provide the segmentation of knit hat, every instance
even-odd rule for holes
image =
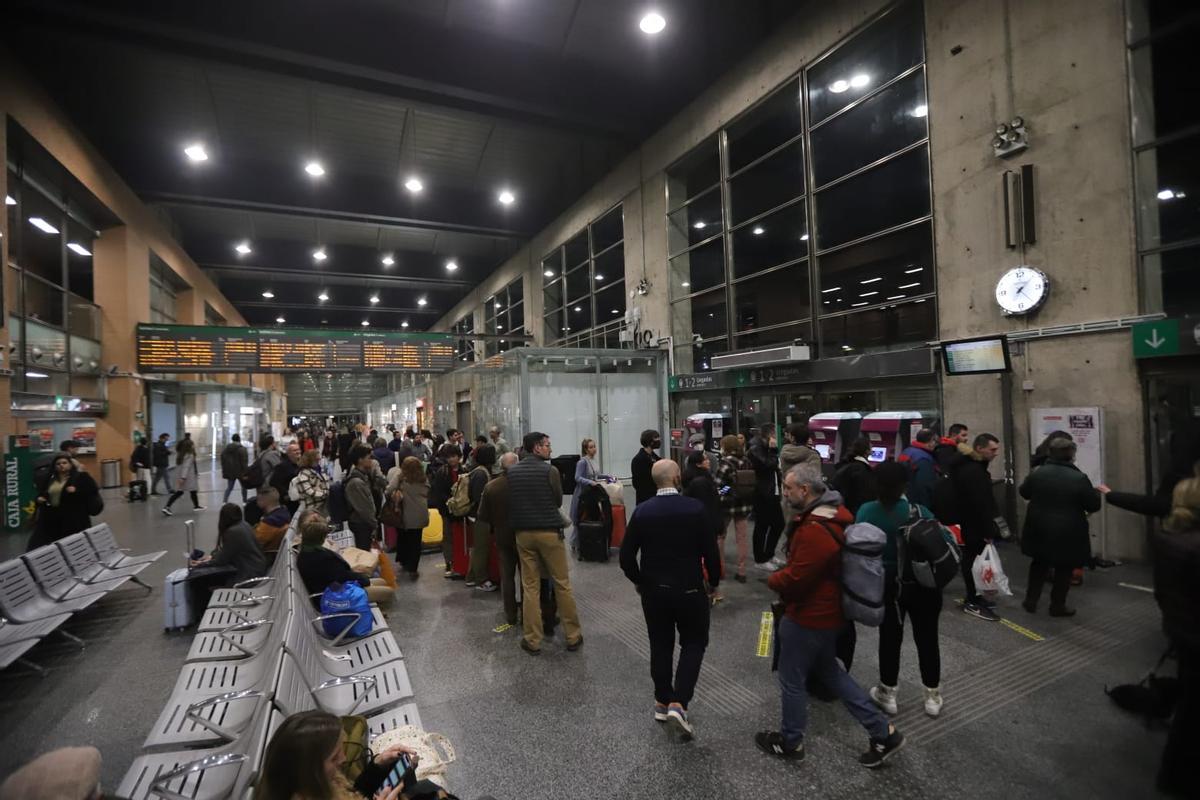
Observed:
[[[101,754],[95,747],[61,748],[42,755],[10,775],[0,787],[0,800],[88,800],[97,794],[101,763]]]

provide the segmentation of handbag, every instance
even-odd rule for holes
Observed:
[[[445,783],[445,775],[448,765],[454,762],[457,758],[455,750],[450,742],[443,734],[429,733],[414,725],[408,725],[383,732],[371,742],[373,752],[380,753],[396,745],[403,745],[416,752],[418,759],[416,774],[418,780],[430,779],[440,784]]]
[[[342,774],[353,783],[365,770],[371,757],[371,752],[368,747],[368,740],[369,728],[367,719],[362,716],[340,716],[341,730],[340,741],[345,759],[341,767]]]
[[[392,499],[386,501],[378,515],[379,521],[382,525],[395,528],[399,530],[404,529],[403,509],[402,505],[403,501],[400,492],[396,491]]]

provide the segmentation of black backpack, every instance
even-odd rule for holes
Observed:
[[[265,481],[265,477],[261,457],[258,457],[250,464],[245,473],[239,480],[242,487],[246,489],[254,489],[256,491],[262,487]]]
[[[945,539],[942,524],[936,519],[923,518],[920,514],[920,505],[911,502],[909,519],[899,529],[899,542],[901,554],[902,578],[905,582],[914,582],[926,588],[940,590],[948,584],[959,574],[961,558],[958,548]]]

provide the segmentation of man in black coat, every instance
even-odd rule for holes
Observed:
[[[720,579],[720,560],[713,528],[700,501],[679,495],[680,477],[678,465],[669,460],[660,460],[651,468],[657,495],[638,505],[629,522],[620,553],[620,566],[639,592],[651,645],[651,671],[655,695],[654,720],[672,724],[686,741],[692,738],[693,729],[687,718],[687,707],[692,697],[708,641],[710,604],[701,567],[702,561],[714,590]],[[676,629],[679,633],[681,652],[671,683]]]
[[[784,528],[781,499],[776,493],[779,475],[779,461],[777,441],[769,425],[755,432],[747,446],[747,456],[756,474],[756,483],[753,504],[755,524],[752,536],[755,562],[760,565],[772,561],[776,556],[776,549]]]
[[[972,571],[974,562],[995,534],[995,519],[999,514],[993,492],[989,465],[1000,453],[1000,439],[989,433],[982,433],[975,437],[972,445],[960,444],[958,456],[952,461],[949,470],[954,489],[955,504],[963,538],[961,567],[965,588],[963,612],[987,621],[999,621],[999,617],[992,609],[992,605],[977,592]]]
[[[657,431],[648,429],[642,432],[640,439],[641,448],[631,461],[631,468],[632,484],[635,491],[636,503],[640,504],[655,496],[656,488],[651,472],[652,465],[662,457],[655,451],[662,446],[661,435]]]
[[[171,494],[172,490],[169,478],[171,452],[167,445],[169,433],[161,433],[152,447],[152,463],[154,470],[150,494],[154,496],[160,494],[155,491],[160,479],[166,490],[165,494]]]

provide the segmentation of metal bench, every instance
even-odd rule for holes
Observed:
[[[357,620],[357,615],[351,612],[335,614],[318,614],[302,586],[293,586],[294,597],[294,613],[298,624],[308,633],[314,637],[313,641],[345,667],[335,670],[339,674],[350,674],[384,663],[403,658],[399,646],[385,621],[381,619],[377,608],[372,607],[373,623],[371,632],[365,636],[357,638],[347,638],[351,627]],[[346,625],[337,636],[331,639],[327,638],[323,625],[326,620],[346,617]]]
[[[52,633],[69,618],[70,614],[61,614],[22,624],[0,617],[0,669],[6,668],[12,664],[18,662],[40,674],[45,675],[45,669],[37,664],[22,657],[41,640]]]
[[[111,529],[107,523],[101,523],[86,529],[82,532],[98,555],[101,562],[107,566],[117,568],[144,564],[148,565],[155,562],[165,555],[167,551],[155,551],[150,553],[135,555],[127,555],[128,549],[119,546]]]
[[[107,565],[100,560],[98,553],[94,550],[85,534],[81,532],[64,538],[53,543],[61,552],[70,569],[79,580],[88,585],[94,585],[117,578],[126,578],[145,588],[149,593],[153,588],[137,576],[150,564],[131,564],[119,567]]]
[[[59,548],[52,544],[38,548],[23,555],[22,560],[26,563],[43,593],[56,602],[87,601],[88,605],[127,582],[128,576],[111,578],[88,583],[74,574]]]

